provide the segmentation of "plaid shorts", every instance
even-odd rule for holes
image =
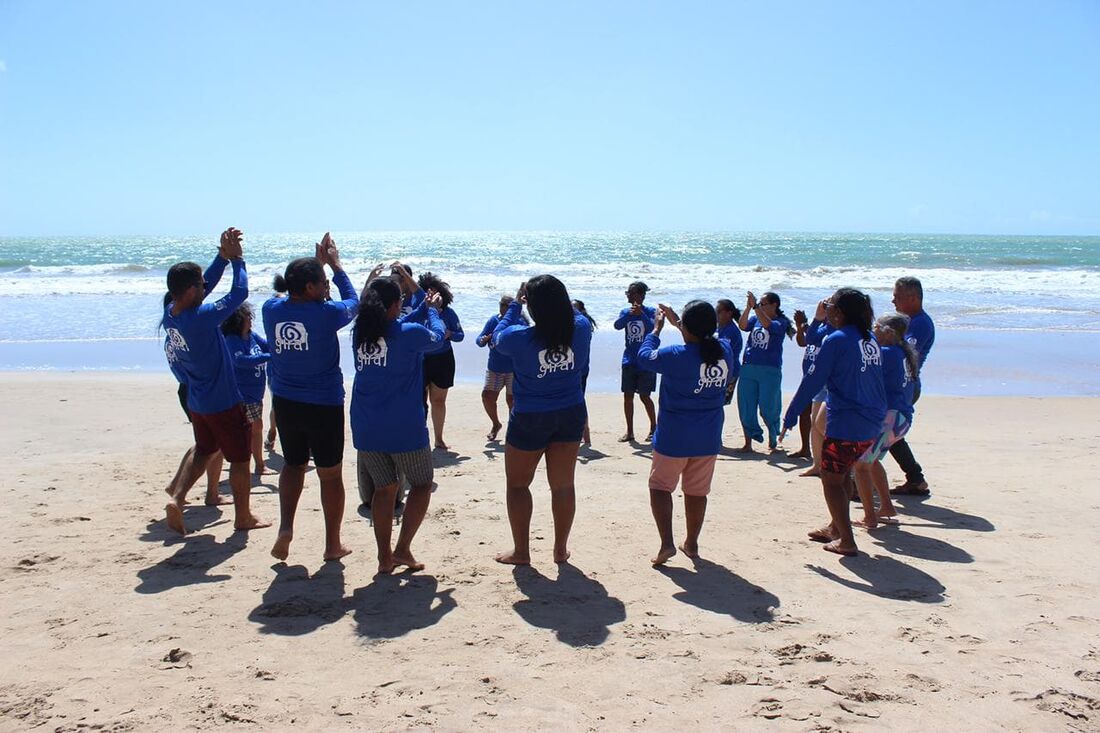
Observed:
[[[358,468],[360,475],[360,484],[376,487],[384,487],[398,482],[399,476],[407,480],[411,487],[426,486],[432,483],[434,475],[431,451],[427,446],[416,450],[398,453],[389,453],[377,451],[358,451]]]
[[[263,401],[250,403],[248,402],[241,403],[247,418],[250,423],[255,423],[263,420]]]
[[[512,395],[513,391],[514,373],[510,372],[506,373],[495,372],[487,370],[485,376],[483,390],[498,394],[504,388],[507,395]]]

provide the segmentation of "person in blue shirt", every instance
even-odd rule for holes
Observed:
[[[446,417],[446,402],[449,389],[454,385],[456,366],[452,343],[464,341],[464,333],[458,315],[451,307],[453,295],[449,285],[431,272],[426,272],[419,277],[420,290],[430,296],[439,294],[442,304],[440,316],[445,326],[445,338],[434,345],[423,357],[424,399],[430,403],[430,411],[434,434],[434,447],[439,450],[448,450],[443,434]]]
[[[743,341],[738,322],[742,313],[730,299],[719,299],[715,306],[718,326],[717,331],[717,337],[728,342],[734,355],[734,370],[729,379],[724,404],[728,405],[732,403],[741,369],[741,356]]]
[[[571,302],[576,312],[583,316],[589,323],[593,333],[598,329],[598,325],[595,319],[587,312],[585,304],[582,300],[574,299]],[[583,434],[582,445],[587,446],[591,446],[591,441],[589,423],[588,419],[586,418]],[[590,364],[585,366],[581,377],[582,393],[586,394],[587,383],[590,371]]]
[[[626,292],[629,305],[621,311],[614,325],[614,329],[624,331],[625,343],[621,371],[621,390],[623,394],[626,432],[618,442],[634,442],[634,395],[637,393],[649,419],[649,430],[645,442],[651,442],[656,424],[655,406],[650,395],[656,388],[656,373],[637,368],[637,352],[645,336],[654,329],[656,309],[643,305],[649,286],[638,280],[629,285]]]
[[[540,275],[523,284],[491,337],[495,349],[514,361],[514,403],[506,434],[505,463],[508,515],[514,544],[512,550],[496,556],[497,562],[526,565],[530,563],[529,535],[532,510],[531,483],[540,460],[545,455],[554,527],[554,561],[561,563],[569,559],[568,540],[575,512],[575,466],[587,414],[581,377],[589,361],[592,333],[588,320],[574,310],[564,283],[550,275]],[[525,326],[521,320],[524,303],[535,325]]]
[[[513,384],[514,380],[511,360],[498,352],[491,344],[491,337],[497,325],[515,298],[506,295],[502,297],[499,303],[499,313],[490,317],[476,340],[478,347],[488,347],[488,358],[481,398],[485,411],[491,422],[491,428],[485,439],[491,442],[496,441],[500,430],[503,426],[499,419],[497,405],[500,392],[505,391],[506,404],[510,412],[513,405]]]
[[[919,377],[919,353],[905,338],[910,319],[901,313],[890,313],[878,318],[873,331],[881,347],[883,366],[883,378],[887,404],[887,410],[882,429],[873,446],[859,460],[871,466],[869,472],[857,472],[857,484],[864,511],[864,519],[858,524],[873,530],[880,520],[890,524],[897,513],[892,503],[885,470],[880,461],[892,445],[904,438],[911,426],[914,412],[913,401],[916,381]],[[877,493],[880,505],[876,511],[873,501],[873,493]]]
[[[446,327],[439,314],[442,304],[442,294],[431,293],[408,318],[401,317],[402,300],[400,287],[393,278],[370,278],[364,290],[353,332],[352,343],[356,369],[350,411],[353,442],[358,454],[360,470],[366,472],[373,489],[370,503],[378,552],[379,574],[389,574],[399,565],[418,571],[424,567],[412,554],[411,544],[428,508],[433,486],[433,467],[423,406],[423,357],[445,339]],[[409,482],[410,488],[396,547],[391,545],[395,506],[401,478]],[[427,321],[427,327],[415,321]]]
[[[762,442],[764,435],[757,417],[758,412],[763,419],[768,432],[768,448],[776,451],[782,402],[781,379],[783,338],[794,334],[793,328],[780,307],[781,299],[775,292],[768,292],[758,301],[753,293],[749,291],[745,307],[739,320],[740,329],[748,333],[737,391],[738,410],[744,435],[744,445],[738,452],[753,453],[752,441]]]
[[[163,311],[162,325],[166,332],[165,353],[172,372],[188,387],[187,405],[190,415],[195,442],[172,484],[170,501],[166,506],[167,523],[170,529],[186,535],[182,512],[187,492],[207,468],[212,455],[220,450],[230,464],[230,483],[234,497],[236,530],[246,530],[270,526],[251,512],[248,466],[250,455],[250,427],[241,404],[241,397],[230,356],[219,326],[248,298],[248,284],[241,241],[244,234],[233,227],[221,234],[219,257],[232,263],[233,283],[229,293],[214,303],[203,303],[206,293],[216,285],[221,270],[211,273],[211,279],[205,282],[200,265],[190,262],[175,263],[167,273],[167,286],[172,298]]]
[[[907,331],[906,341],[918,351],[919,365],[922,369],[935,341],[935,329],[933,321],[923,308],[923,288],[920,280],[915,277],[902,277],[896,281],[893,292],[893,303],[898,312],[908,316],[910,320]],[[889,451],[906,475],[906,481],[895,487],[891,493],[895,495],[926,497],[930,492],[922,468],[916,459],[906,439],[895,442]],[[914,403],[919,399],[921,390],[920,380],[918,376],[915,385]]]
[[[402,316],[408,316],[416,310],[426,295],[417,282],[413,277],[413,269],[409,265],[394,261],[391,266],[391,275],[400,286],[402,291],[402,307],[401,312]]]
[[[246,301],[221,325],[227,346],[233,359],[237,381],[242,397],[242,405],[250,422],[252,431],[251,446],[254,465],[254,474],[258,477],[265,473],[263,449],[263,400],[267,385],[267,362],[271,359],[267,341],[253,330],[253,309]]]
[[[270,452],[274,450],[275,442],[277,435],[277,429],[274,411],[274,407],[269,407],[268,422],[269,427],[264,442],[264,449]],[[286,297],[285,282],[281,275],[276,275],[273,284],[273,292],[272,297],[282,298]],[[271,375],[270,371],[266,370],[267,372],[267,380],[269,387]]]
[[[698,557],[698,540],[703,524],[717,456],[721,448],[726,386],[734,369],[735,359],[729,342],[716,336],[718,321],[716,311],[709,303],[697,299],[688,303],[679,317],[669,306],[660,304],[654,331],[646,336],[639,350],[638,363],[641,367],[661,374],[658,420],[654,439],[649,483],[651,510],[662,542],[652,564],[661,565],[676,554],[672,523],[673,508],[672,493],[681,481],[684,495],[687,537],[680,549],[691,558]],[[666,320],[681,331],[685,344],[660,347],[660,334]]]
[[[820,477],[820,465],[822,448],[825,438],[826,415],[825,411],[826,387],[814,397],[808,410],[809,418],[809,443],[807,444],[806,426],[807,410],[799,417],[799,427],[802,434],[802,450],[790,455],[808,458],[812,461],[811,467],[800,473],[801,477]],[[806,322],[804,311],[795,311],[796,331],[796,342],[805,349],[802,361],[802,374],[805,375],[814,363],[816,355],[825,336],[833,330],[826,322],[826,300],[822,300],[817,305],[813,321]]]
[[[804,409],[824,385],[828,387],[826,435],[822,453],[821,474],[824,495],[831,519],[830,525],[808,533],[811,539],[825,543],[824,550],[843,555],[854,555],[858,553],[849,516],[849,500],[846,483],[850,469],[856,468],[857,478],[870,467],[858,461],[873,444],[880,432],[886,413],[886,398],[883,380],[881,349],[871,330],[873,315],[870,300],[862,291],[851,288],[840,288],[826,303],[828,322],[835,330],[823,339],[822,344],[786,411],[781,439],[795,426]]]
[[[358,297],[341,265],[339,251],[327,232],[315,248],[315,256],[290,261],[283,276],[288,298],[270,298],[262,307],[264,328],[271,351],[270,365],[272,398],[285,465],[279,477],[280,529],[270,554],[282,561],[288,557],[297,506],[302,492],[307,464],[312,456],[321,486],[321,500],[325,523],[325,560],[336,560],[352,552],[340,540],[345,496],[342,472],[344,441],[344,389],[337,332],[353,321],[358,309]],[[341,300],[328,300],[329,282],[323,267],[329,266]]]

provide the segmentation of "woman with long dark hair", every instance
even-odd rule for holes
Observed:
[[[660,304],[654,331],[646,336],[638,353],[638,367],[661,374],[658,415],[649,480],[651,508],[662,544],[652,563],[660,566],[676,554],[672,524],[673,505],[672,493],[682,481],[688,535],[680,547],[689,558],[698,556],[698,540],[704,520],[717,455],[721,448],[726,386],[734,370],[735,360],[729,341],[716,337],[718,322],[715,308],[705,301],[693,300],[686,305],[680,317],[668,305]],[[660,334],[666,321],[681,331],[685,344],[660,347]]]
[[[372,278],[364,289],[352,337],[356,371],[351,404],[351,427],[360,470],[366,472],[374,488],[370,503],[378,548],[379,574],[389,574],[400,564],[415,570],[424,568],[412,555],[411,544],[430,503],[434,473],[422,404],[423,384],[423,355],[443,340],[446,328],[438,314],[443,302],[439,294],[429,295],[409,317],[401,317],[402,290],[394,278]],[[396,500],[401,478],[411,486],[396,547],[391,547],[392,527]],[[426,320],[427,327],[415,321]]]
[[[763,442],[764,435],[757,417],[757,412],[763,418],[768,434],[768,445],[771,450],[777,449],[782,401],[781,388],[781,373],[784,336],[793,337],[795,330],[781,308],[781,300],[778,294],[767,291],[759,300],[749,291],[745,310],[740,314],[739,327],[748,334],[737,392],[738,409],[744,436],[744,445],[738,452],[753,453],[752,441]]]
[[[529,538],[532,503],[530,485],[540,460],[545,455],[555,533],[554,560],[560,563],[569,560],[568,539],[575,512],[575,465],[587,415],[580,377],[588,366],[592,332],[589,320],[574,310],[564,283],[550,275],[540,275],[523,284],[493,334],[494,347],[514,361],[514,407],[510,415],[506,436],[505,465],[507,488],[507,507],[513,542],[513,550],[497,555],[497,561],[510,564],[530,564]],[[535,325],[525,327],[520,320],[524,303]]]
[[[424,398],[429,405],[434,434],[435,449],[447,450],[448,446],[444,440],[443,433],[446,417],[446,403],[448,391],[454,384],[456,365],[452,343],[464,341],[464,333],[457,313],[450,307],[454,299],[449,285],[431,272],[425,272],[420,276],[418,284],[428,297],[438,294],[441,305],[439,313],[445,327],[444,339],[433,345],[423,358],[423,380]]]
[[[293,535],[293,525],[308,463],[312,455],[321,487],[321,499],[325,523],[325,560],[336,560],[352,552],[342,544],[340,532],[345,498],[342,470],[344,443],[344,390],[337,333],[356,317],[359,299],[340,262],[339,251],[327,232],[315,249],[316,256],[296,259],[288,264],[283,281],[289,297],[273,297],[262,308],[264,327],[273,354],[269,364],[274,410],[285,464],[279,478],[280,528],[271,555],[285,561]],[[330,266],[341,300],[329,300],[329,283],[324,267]]]
[[[840,288],[825,304],[828,322],[835,330],[825,337],[812,365],[807,371],[786,412],[782,437],[797,424],[800,415],[822,387],[827,387],[826,408],[826,438],[822,449],[821,476],[824,495],[831,519],[829,525],[809,533],[811,539],[825,543],[824,550],[843,555],[856,555],[857,551],[849,516],[849,500],[845,482],[848,473],[872,445],[880,433],[886,413],[886,396],[884,388],[881,349],[871,330],[873,314],[869,297],[854,288]]]
[[[242,406],[251,425],[251,446],[255,475],[260,476],[266,471],[262,446],[263,438],[263,400],[267,385],[267,363],[271,357],[267,341],[253,330],[254,313],[251,305],[245,302],[221,325],[226,343],[233,360],[238,384],[242,397]]]

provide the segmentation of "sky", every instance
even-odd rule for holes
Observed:
[[[185,234],[217,230],[228,221],[256,232],[403,230],[682,230],[1100,234],[1100,1],[938,1],[676,2],[561,0],[550,2],[204,2],[0,0],[0,235]]]

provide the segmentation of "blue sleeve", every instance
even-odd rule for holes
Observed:
[[[267,362],[271,359],[271,354],[267,352],[255,355],[239,350],[234,352],[233,356],[234,364],[239,367],[255,366]]]
[[[266,339],[253,331],[253,336],[263,352],[270,353],[270,348],[268,343]]]
[[[814,363],[803,377],[799,387],[789,405],[784,418],[783,426],[784,430],[790,430],[796,425],[801,414],[811,402],[813,397],[824,387],[833,368],[841,348],[838,340],[825,340],[817,354]]]
[[[619,318],[615,321],[613,325],[616,330],[620,330],[624,329],[629,319],[630,309],[623,309],[620,313]]]
[[[789,323],[790,322],[783,318],[776,318],[771,321],[767,330],[769,331],[771,335],[779,336],[781,338],[787,334]]]
[[[444,321],[447,327],[451,332],[451,336],[450,340],[455,343],[463,341],[465,337],[458,315],[454,310],[449,308],[444,311]]]
[[[807,346],[819,346],[830,331],[830,327],[823,323],[814,319],[811,323],[805,334],[805,339]]]
[[[330,320],[337,328],[341,328],[354,320],[358,311],[359,301],[358,296],[345,271],[341,270],[334,274],[332,281],[337,287],[341,298],[341,301],[329,301],[324,304],[325,310]]]
[[[421,299],[411,312],[397,319],[399,323],[414,323],[427,326],[428,321],[428,311],[431,310],[426,303],[426,299]]]
[[[660,340],[655,331],[647,334],[639,348],[637,362],[637,368],[644,370],[663,374],[671,347],[664,349],[660,349]]]
[[[492,340],[493,347],[500,353],[506,355],[511,355],[511,345],[516,339],[510,338],[513,334],[525,332],[527,327],[522,322],[522,304],[518,301],[513,301],[509,306],[504,315],[499,321],[493,333]]]
[[[646,332],[652,331],[655,327],[656,309],[643,307],[642,312],[642,316]]]
[[[483,345],[481,342],[484,338],[491,335],[496,324],[496,317],[491,317],[487,322],[477,338],[476,342],[479,347],[488,346],[489,341],[486,341]]]
[[[208,295],[212,292],[219,282],[229,261],[217,254],[203,275],[204,285],[204,294]]]
[[[226,320],[248,298],[248,281],[244,260],[239,258],[232,261],[233,273],[233,283],[230,292],[212,304],[205,303],[198,308],[196,317],[200,320],[220,324]]]
[[[411,337],[411,344],[414,350],[418,352],[429,351],[444,339],[445,326],[443,321],[434,309],[429,308],[427,315],[428,327],[417,323],[406,322],[401,324],[402,333]]]

